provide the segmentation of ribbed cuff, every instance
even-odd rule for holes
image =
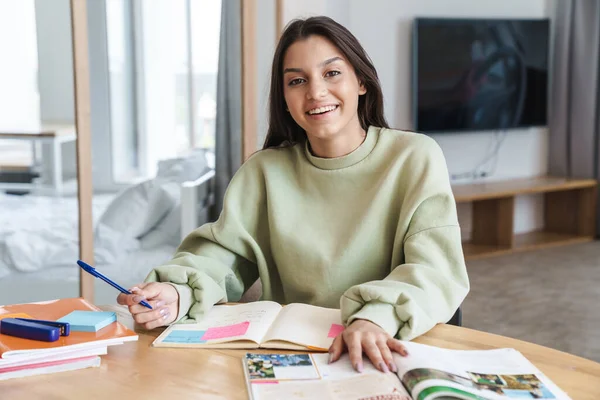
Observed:
[[[176,284],[169,282],[163,282],[169,284],[173,286],[177,291],[179,295],[179,300],[178,314],[175,320],[176,323],[188,314],[189,310],[195,301],[192,288],[190,286],[182,284]]]
[[[373,302],[365,305],[357,312],[348,319],[348,324],[352,323],[354,320],[359,319],[367,320],[379,326],[394,338],[397,334],[403,322],[398,318],[393,305],[385,303],[377,303]]]

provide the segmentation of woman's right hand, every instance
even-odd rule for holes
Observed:
[[[131,295],[121,293],[117,298],[118,304],[127,305],[132,316],[135,322],[148,330],[174,322],[178,314],[179,302],[179,295],[175,287],[167,283],[154,282],[150,283],[141,283],[130,289]],[[152,306],[152,310],[138,303],[144,299]]]

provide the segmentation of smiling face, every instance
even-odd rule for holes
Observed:
[[[306,39],[297,41],[288,48],[283,61],[283,77],[284,97],[291,116],[306,133],[313,149],[322,148],[331,148],[332,144],[339,147],[347,147],[346,152],[350,152],[360,145],[365,133],[360,124],[358,117],[358,104],[359,96],[366,93],[365,87],[360,83],[352,66],[344,57],[340,50],[329,41],[321,36],[313,35]]]

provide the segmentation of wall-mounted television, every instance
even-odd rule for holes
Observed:
[[[414,129],[420,132],[431,133],[494,130],[547,125],[548,85],[549,19],[464,19],[416,18],[413,27],[413,62],[412,75],[413,115]]]

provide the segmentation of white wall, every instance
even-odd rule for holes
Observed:
[[[327,15],[346,26],[359,40],[373,60],[379,74],[385,98],[386,115],[391,126],[402,129],[412,128],[410,79],[411,63],[411,30],[413,18],[420,16],[439,17],[543,18],[550,16],[550,0],[330,0],[285,0],[283,13],[285,24],[294,18],[315,15]],[[547,128],[531,128],[509,131],[499,150],[495,173],[481,180],[495,180],[536,176],[545,174],[547,170]],[[494,133],[478,132],[478,133],[433,135],[444,151],[451,176],[470,171],[479,164],[494,140]],[[518,198],[516,206],[515,232],[525,232],[541,227],[543,212],[541,198],[537,196]],[[471,228],[469,205],[460,205],[459,212],[464,237],[469,237]],[[273,48],[272,39],[259,33],[258,47]],[[259,2],[259,7],[268,10],[271,5],[267,2]],[[259,80],[267,73],[258,66]],[[259,111],[266,108],[266,99],[261,99],[264,103],[259,103]],[[463,179],[452,183],[464,183],[472,179]],[[259,135],[267,129],[259,126]]]
[[[41,118],[45,121],[74,122],[74,101],[72,59],[71,25],[69,0],[55,0],[51,2],[37,0],[35,4],[36,14],[38,54],[39,62],[39,87],[41,98]]]
[[[257,74],[256,78],[257,130],[257,148],[262,148],[268,126],[267,115],[268,117],[268,98],[270,83],[270,79],[271,65],[276,43],[275,10],[275,0],[260,0],[258,3],[257,17],[255,25],[257,42],[256,46]]]
[[[69,0],[35,0],[38,60],[39,65],[38,76],[38,81],[40,100],[40,121],[50,123],[74,123],[75,119],[74,100],[74,90],[70,6]],[[62,148],[63,168],[63,175],[67,178],[76,177],[76,167],[75,144],[72,142],[63,144]],[[52,168],[50,150],[49,146],[45,146],[42,150],[44,178],[47,182],[50,177]]]

